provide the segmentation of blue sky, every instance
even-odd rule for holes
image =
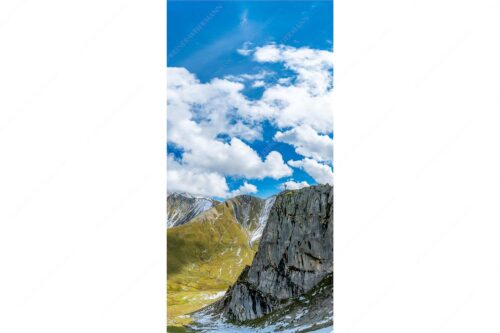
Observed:
[[[245,193],[266,197],[279,192],[283,183],[288,182],[288,187],[297,187],[324,182],[332,166],[331,157],[324,151],[332,143],[333,133],[328,118],[332,114],[329,105],[333,67],[329,62],[333,47],[333,3],[328,1],[279,1],[275,2],[255,1],[192,2],[188,1],[167,1],[167,71],[169,86],[167,152],[169,156],[168,189],[220,198]],[[266,157],[271,153],[273,158],[266,162]],[[249,153],[239,154],[243,150]]]

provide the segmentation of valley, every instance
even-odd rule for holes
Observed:
[[[328,331],[333,324],[333,188],[329,185],[317,185],[298,190],[283,191],[278,195],[264,200],[248,195],[242,195],[229,199],[201,212],[185,223],[167,229],[167,332],[174,332],[313,332]]]

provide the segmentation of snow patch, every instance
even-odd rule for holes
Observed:
[[[261,238],[264,229],[268,219],[270,212],[271,209],[276,199],[276,195],[271,197],[265,200],[264,206],[259,217],[258,222],[258,227],[251,233],[250,238],[250,243],[252,244],[257,240]]]

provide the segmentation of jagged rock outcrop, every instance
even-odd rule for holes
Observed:
[[[181,225],[188,222],[195,217],[218,204],[220,202],[204,197],[198,197],[185,193],[179,193],[173,192],[167,194],[167,228]]]
[[[298,190],[282,192],[276,199],[271,209],[260,243],[259,247],[251,266],[245,268],[234,285],[229,289],[224,297],[213,305],[214,312],[222,313],[228,319],[241,322],[259,318],[275,310],[290,305],[290,299],[306,294],[322,281],[333,273],[333,188],[329,185],[317,185]]]

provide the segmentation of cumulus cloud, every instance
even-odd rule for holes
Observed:
[[[232,136],[237,136],[250,141],[261,137],[261,130],[257,121],[250,116],[255,103],[247,99],[240,91],[245,87],[240,83],[217,78],[207,83],[202,83],[191,73],[184,68],[167,68],[168,77],[167,84],[167,106],[169,111],[167,120],[168,132],[168,140],[180,144],[186,139],[185,134],[196,135],[192,131],[196,130],[206,136],[214,137],[220,134],[226,134]]]
[[[171,161],[169,168],[169,187],[180,187],[174,189],[203,195],[226,196],[229,192],[225,177],[229,176],[247,179],[262,179],[268,177],[278,179],[292,175],[293,171],[290,167],[301,168],[319,182],[330,182],[332,171],[330,166],[324,163],[332,160],[332,138],[333,118],[331,113],[332,81],[333,69],[332,52],[307,48],[297,48],[274,44],[255,47],[249,42],[236,52],[259,63],[281,63],[287,71],[287,77],[277,78],[273,72],[262,70],[256,73],[245,73],[213,79],[208,82],[201,82],[185,68],[168,68],[167,89],[168,104],[167,141],[181,151],[179,159]],[[292,145],[297,153],[305,159],[285,163],[279,151],[272,151],[261,157],[250,145],[253,141],[262,139],[262,125],[265,120],[278,129],[274,140]],[[259,98],[248,99],[242,92],[246,87],[263,87],[263,95]],[[199,184],[186,184],[196,182],[211,184],[207,186]],[[189,180],[182,185],[182,178]],[[247,190],[254,185],[247,184]]]
[[[320,163],[313,159],[305,158],[306,159],[294,161],[292,160],[287,163],[290,165],[302,169],[306,172],[317,182],[321,184],[325,184],[327,183],[333,185],[333,172],[332,168],[328,165]]]
[[[282,45],[271,44],[255,48],[253,55],[255,60],[259,62],[283,62],[285,67],[297,73],[296,85],[307,88],[313,95],[321,94],[332,88],[333,62],[333,52],[308,48],[307,47],[297,48]]]
[[[333,127],[333,117],[331,111],[333,80],[333,52],[304,48],[296,48],[282,45],[270,44],[252,49],[247,45],[245,54],[252,55],[255,61],[263,63],[283,63],[284,67],[295,73],[295,78],[286,77],[278,79],[277,83],[268,87],[262,95],[261,103],[273,109],[272,116],[277,126],[281,128],[307,125],[323,134],[331,132]]]
[[[280,185],[280,189],[283,190],[287,189],[288,190],[295,190],[310,186],[306,181],[298,182],[296,182],[292,180],[285,182]]]
[[[194,195],[207,196],[214,196],[223,197],[227,196],[228,188],[225,177],[215,172],[206,172],[189,168],[184,166],[169,155],[167,159],[167,187],[168,191],[177,191],[190,193]]]
[[[296,73],[296,78],[283,78],[276,84],[266,89],[261,99],[263,103],[279,110],[273,114],[275,124],[280,128],[286,128],[286,131],[278,131],[274,139],[294,146],[296,153],[306,158],[299,161],[289,161],[289,165],[302,169],[310,175],[319,183],[333,183],[333,172],[331,167],[323,162],[329,162],[333,160],[333,139],[329,137],[333,130],[332,100],[333,86],[333,52],[305,48],[296,48],[283,45],[270,44],[252,49],[251,54],[256,61],[264,63],[268,62],[273,63],[282,62],[286,68]]]
[[[194,169],[176,160],[172,155],[168,155],[167,160],[167,183],[168,191],[186,192],[195,195],[212,197],[213,196],[224,198],[245,194],[257,193],[258,190],[256,186],[245,181],[237,190],[229,191],[226,179],[223,175],[217,172],[212,172],[201,169]]]
[[[268,177],[277,179],[291,175],[293,171],[284,161],[280,153],[272,150],[267,156],[262,157],[243,140],[252,141],[261,137],[261,129],[259,121],[252,110],[257,107],[254,102],[247,99],[241,92],[243,84],[223,79],[214,79],[207,83],[202,83],[191,73],[184,68],[168,68],[167,97],[168,95],[167,141],[182,151],[182,158],[170,164],[174,166],[169,173],[169,185],[178,190],[199,194],[205,194],[209,192],[210,187],[188,184],[195,182],[206,182],[215,186],[212,195],[221,196],[227,192],[226,176],[233,176],[251,179],[261,179]],[[180,181],[184,173],[188,173],[183,186]]]
[[[265,82],[261,80],[259,80],[255,81],[252,85],[252,87],[256,88],[260,87],[264,87],[265,86]]]
[[[321,135],[309,126],[307,125],[303,125],[284,132],[276,132],[274,139],[277,141],[287,143],[294,146],[296,153],[306,157],[309,157],[319,161],[332,161],[333,157],[333,139],[326,135]]]
[[[262,103],[272,108],[274,121],[278,127],[283,128],[307,125],[321,133],[329,133],[333,127],[333,118],[331,112],[331,108],[332,92],[326,92],[320,95],[312,95],[304,88],[293,85],[285,86],[277,85],[269,88],[264,92],[262,99]]]
[[[189,166],[200,168],[209,171],[219,172],[225,175],[249,178],[260,179],[267,177],[278,179],[292,174],[292,170],[284,163],[282,156],[279,152],[275,151],[270,152],[264,160],[247,144],[237,138],[233,138],[227,143],[212,139],[202,137],[196,140],[193,144],[189,146],[189,151],[185,152],[183,156],[183,161]]]
[[[256,186],[245,181],[243,185],[241,185],[238,189],[231,192],[231,196],[235,196],[244,194],[257,193],[258,191]]]

